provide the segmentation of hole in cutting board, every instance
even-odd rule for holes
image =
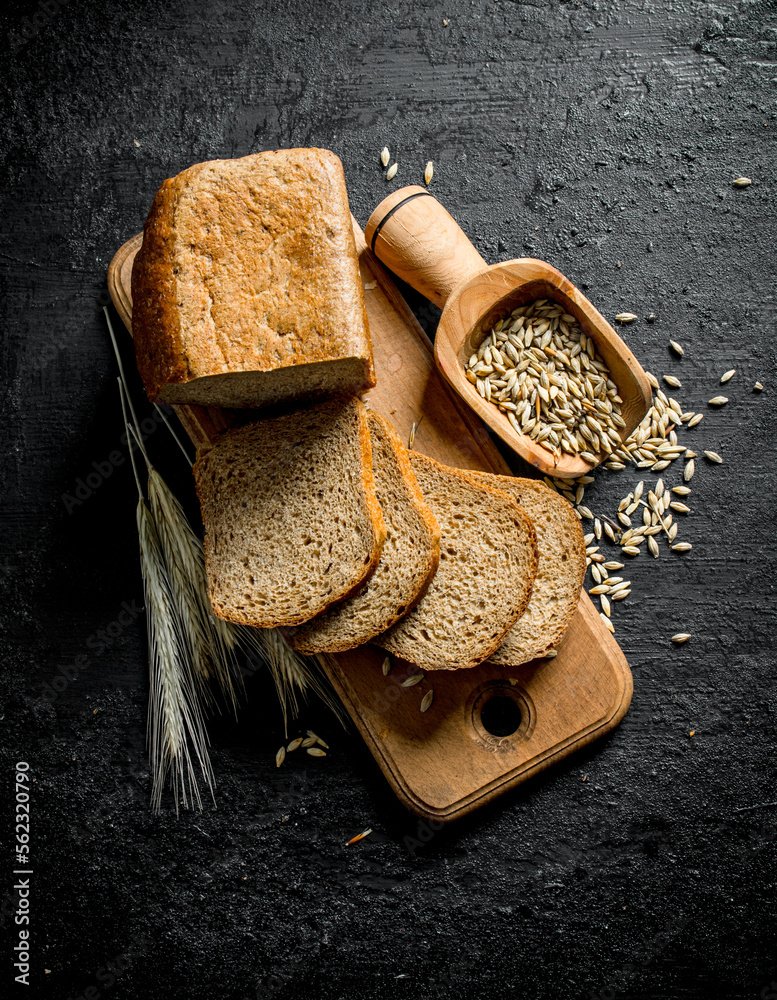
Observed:
[[[515,700],[500,694],[495,694],[480,707],[480,720],[485,730],[492,735],[498,737],[507,737],[513,735],[520,727],[522,720],[521,709]]]
[[[491,752],[511,752],[531,737],[536,719],[536,712],[532,700],[515,678],[493,678],[477,686],[470,694],[465,707],[465,716],[469,722],[470,735],[482,748]]]

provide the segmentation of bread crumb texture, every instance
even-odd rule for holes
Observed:
[[[366,410],[358,399],[335,399],[302,410],[229,430],[198,454],[194,472],[205,528],[205,552],[209,591],[215,612],[225,619],[262,628],[301,624],[352,592],[375,570],[385,538],[385,528],[375,493]]]

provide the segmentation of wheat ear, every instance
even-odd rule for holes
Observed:
[[[202,544],[193,531],[179,502],[157,471],[150,468],[148,490],[150,504],[169,571],[171,588],[175,597],[193,671],[203,698],[212,704],[208,682],[212,680],[218,684],[226,701],[236,711],[235,680],[237,676],[233,637],[228,635],[229,631],[216,623],[208,593]]]
[[[190,801],[203,808],[192,753],[198,762],[205,783],[213,796],[214,776],[207,749],[208,740],[198,702],[192,672],[187,668],[185,642],[174,595],[171,589],[165,556],[152,513],[145,503],[133,451],[130,446],[131,463],[138,491],[136,518],[146,610],[149,657],[150,690],[148,716],[148,742],[152,773],[152,809],[159,811],[166,778],[170,775],[174,790],[177,812],[179,795],[187,808]],[[119,383],[122,412],[128,440],[134,432],[128,418],[124,383],[120,378]]]
[[[278,629],[258,629],[245,626],[235,626],[238,644],[249,657],[256,656],[267,664],[275,685],[283,716],[284,730],[288,736],[288,721],[299,714],[299,699],[306,701],[309,694],[314,693],[330,708],[340,721],[344,723],[343,709],[322,670],[320,657],[304,657],[297,653]]]
[[[179,795],[186,808],[192,800],[200,810],[202,805],[193,756],[199,765],[204,782],[213,795],[214,777],[207,749],[207,737],[191,673],[184,665],[185,652],[177,619],[175,600],[170,589],[161,544],[154,525],[152,515],[141,497],[136,512],[146,607],[150,674],[150,692],[148,718],[149,749],[153,778],[151,802],[154,810],[159,812],[166,779],[170,775],[175,795],[177,811]]]

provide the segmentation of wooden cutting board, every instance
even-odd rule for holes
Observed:
[[[400,685],[412,669],[398,660],[386,678],[381,672],[385,652],[369,646],[332,657],[327,670],[337,692],[396,794],[407,807],[426,819],[444,823],[464,815],[612,730],[626,714],[632,694],[632,677],[626,659],[585,592],[556,656],[513,668],[484,665],[470,670],[430,672],[422,683],[406,689]],[[453,467],[512,474],[480,422],[445,384],[434,365],[432,346],[386,270],[368,250],[361,229],[354,223],[379,385],[368,394],[371,407],[391,420],[405,441],[416,422],[415,449]],[[127,328],[131,330],[130,268],[143,237],[138,235],[122,246],[109,266],[108,287],[116,308]],[[183,406],[175,409],[192,442],[199,446],[228,425],[228,414],[217,409]],[[419,702],[429,688],[434,690],[433,707],[422,715]]]

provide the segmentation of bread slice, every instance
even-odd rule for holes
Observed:
[[[377,567],[386,532],[375,492],[365,405],[357,399],[336,399],[308,408],[225,431],[212,445],[199,451],[194,471],[205,529],[205,555],[210,599],[217,615],[231,621],[262,628],[301,624],[353,592]]]
[[[423,498],[411,466],[407,450],[389,422],[371,410],[367,415],[372,447],[372,464],[377,496],[387,527],[387,536],[377,568],[353,596],[330,608],[313,620],[286,632],[292,647],[310,653],[343,651],[367,643],[394,624],[420,598],[436,572],[439,563],[440,529],[434,516]]]
[[[585,542],[582,527],[571,506],[564,498],[536,480],[475,472],[470,474],[480,483],[509,492],[533,521],[536,533],[539,557],[536,576],[530,599],[525,611],[505,637],[501,645],[490,657],[490,662],[501,665],[516,666],[546,654],[557,645],[576,612],[586,570]]]
[[[428,589],[416,607],[375,642],[390,652],[427,670],[470,668],[488,659],[523,612],[529,598],[537,564],[536,536],[531,521],[509,494],[481,484],[462,471],[452,469],[416,452],[410,454],[412,466],[424,497],[441,525],[440,565]]]
[[[164,183],[153,201],[132,273],[133,330],[138,366],[150,399],[168,403],[256,407],[336,393],[356,393],[376,383],[362,286],[342,164],[334,154],[324,149],[289,149],[197,164]]]

